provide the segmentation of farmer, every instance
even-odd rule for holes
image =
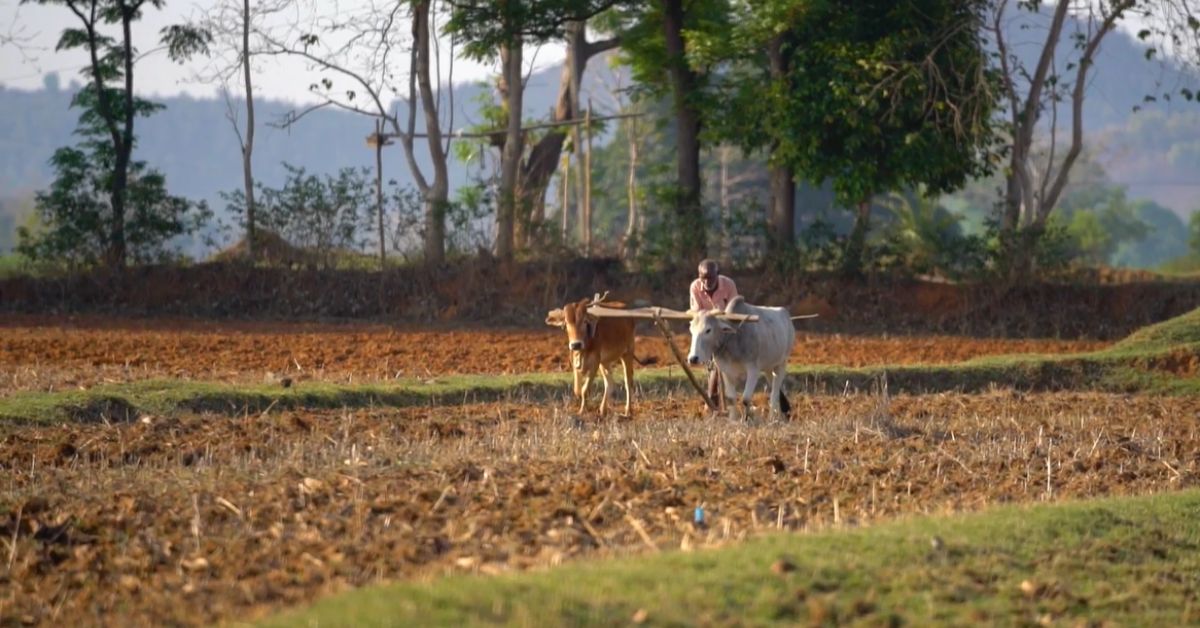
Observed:
[[[698,311],[717,309],[724,310],[729,301],[738,295],[737,289],[733,280],[719,273],[719,265],[715,260],[706,258],[698,264],[698,278],[691,283],[689,291],[689,310]],[[709,364],[708,394],[715,407],[721,407],[720,376],[714,364]]]

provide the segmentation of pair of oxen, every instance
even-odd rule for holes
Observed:
[[[692,311],[683,314],[689,321],[691,340],[687,361],[692,366],[713,364],[721,372],[730,419],[748,417],[751,398],[761,378],[765,378],[770,391],[769,417],[786,417],[790,409],[783,387],[788,359],[796,337],[791,318],[786,308],[749,305],[739,296],[732,300],[724,310]],[[598,371],[605,385],[599,411],[604,416],[610,400],[611,374],[619,364],[623,372],[626,393],[625,415],[632,415],[632,377],[635,363],[645,365],[634,353],[636,317],[598,316],[588,310],[597,305],[608,311],[626,309],[621,302],[584,299],[548,312],[546,324],[564,329],[567,335],[574,377],[574,393],[580,400],[579,412],[584,414],[587,404],[587,393]]]

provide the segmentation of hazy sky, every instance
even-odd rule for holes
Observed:
[[[79,25],[78,19],[64,6],[21,5],[19,0],[0,0],[0,84],[10,87],[29,89],[41,88],[45,73],[58,72],[64,86],[77,77],[87,58],[80,52],[55,52],[54,47],[62,29]],[[184,92],[199,97],[213,97],[217,92],[217,85],[196,81],[196,75],[202,72],[205,62],[196,60],[182,67],[169,61],[164,52],[152,52],[139,62],[135,78],[138,92],[160,96]],[[306,102],[316,100],[307,88],[320,74],[296,59],[279,58],[258,63],[255,88],[260,97]],[[183,22],[215,3],[169,0],[163,10],[148,9],[143,19],[134,25],[134,42],[141,52],[151,50],[157,45],[159,29],[167,25]],[[454,65],[455,83],[480,80],[494,74],[494,67],[460,59]],[[560,64],[564,54],[561,44],[526,50],[527,67],[531,58],[534,68]],[[373,0],[344,0],[340,2],[321,1],[321,6],[343,12],[364,6]],[[5,44],[4,39],[15,40],[17,44]]]

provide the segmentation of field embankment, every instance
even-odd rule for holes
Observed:
[[[101,313],[243,319],[308,320],[350,319],[394,323],[538,326],[549,308],[609,290],[614,298],[679,308],[686,307],[686,290],[695,273],[690,263],[662,273],[628,273],[612,260],[572,260],[520,264],[505,268],[483,258],[440,269],[403,268],[380,272],[344,270],[320,271],[248,267],[225,263],[135,268],[117,276],[98,272],[62,277],[14,277],[0,280],[0,309],[11,313]],[[865,282],[849,282],[824,274],[773,274],[748,271],[734,274],[740,290],[753,303],[789,306],[794,313],[820,312],[810,330],[822,332],[951,334],[984,337],[1118,339],[1144,326],[1187,312],[1200,304],[1200,282],[1176,281],[1041,283],[1012,287],[940,283],[878,276]]]

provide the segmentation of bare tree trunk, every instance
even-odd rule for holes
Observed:
[[[1118,0],[1101,7],[1100,22],[1097,27],[1089,21],[1088,28],[1074,45],[1081,50],[1080,58],[1067,68],[1074,68],[1072,99],[1072,132],[1070,146],[1061,163],[1056,164],[1053,148],[1054,134],[1057,123],[1057,96],[1052,92],[1044,96],[1045,90],[1056,88],[1047,81],[1054,69],[1055,52],[1061,40],[1068,13],[1072,4],[1069,0],[1056,0],[1055,8],[1037,64],[1030,74],[1017,62],[1011,66],[1009,45],[1004,38],[1003,23],[1004,2],[997,5],[992,26],[1001,64],[1001,83],[1009,103],[1013,134],[1001,225],[1001,232],[1010,279],[1020,280],[1033,272],[1033,256],[1047,219],[1056,205],[1069,179],[1069,174],[1082,149],[1083,137],[1083,102],[1090,70],[1101,42],[1125,14],[1137,6],[1136,0]],[[1052,147],[1044,168],[1035,169],[1033,158],[1033,143],[1040,113],[1047,108],[1052,112]],[[1017,91],[1017,77],[1029,76],[1029,90],[1023,100]]]
[[[433,183],[423,193],[424,237],[423,250],[425,263],[432,265],[439,265],[445,262],[445,210],[448,203],[449,191],[447,155],[442,139],[438,104],[434,97],[431,79],[430,47],[431,43],[430,10],[431,0],[419,0],[413,4],[413,29],[414,41],[417,47],[416,68],[422,108],[424,113],[427,143],[434,172]],[[518,76],[521,69],[518,61]]]
[[[854,278],[861,277],[863,273],[865,245],[869,227],[871,209],[869,199],[865,199],[859,203],[856,219],[846,246],[843,263],[843,274]]]
[[[771,208],[769,217],[770,247],[778,251],[783,252],[790,251],[794,243],[795,235],[795,179],[792,169],[786,166],[771,166],[769,171],[771,194]]]
[[[500,52],[504,81],[506,85],[505,102],[507,110],[507,129],[502,153],[499,212],[497,218],[496,255],[504,263],[511,263],[514,257],[514,219],[518,212],[517,179],[519,174],[523,140],[521,127],[523,99],[522,44],[518,41],[506,44]]]
[[[581,224],[584,252],[585,257],[591,257],[593,252],[592,247],[592,167],[591,159],[592,155],[592,125],[591,121],[592,113],[590,98],[588,108],[585,114],[584,130],[585,140],[584,167],[584,177],[582,184],[584,195],[584,202],[581,208]]]
[[[375,185],[376,189],[376,206],[378,221],[380,270],[386,269],[385,228],[384,209],[382,163],[382,155],[384,143],[382,135],[383,128],[382,121],[376,119],[375,126],[375,143],[376,177]]]
[[[768,218],[769,248],[777,252],[787,253],[792,247],[795,236],[795,182],[794,171],[789,167],[781,165],[771,165],[770,170],[771,204]],[[788,60],[783,51],[784,34],[774,36],[769,42],[767,51],[771,78],[775,81],[785,81],[788,73]]]
[[[561,238],[564,244],[568,241],[569,233],[569,221],[571,205],[570,198],[570,168],[571,166],[570,153],[564,153],[562,156],[562,163],[560,176],[562,204],[561,207]]]
[[[726,266],[731,265],[731,246],[729,230],[731,215],[729,192],[728,165],[730,148],[726,143],[718,147],[720,169],[719,190],[720,218],[721,222],[720,229],[720,243],[719,247],[721,263]]]
[[[684,8],[682,0],[663,0],[663,23],[666,46],[668,71],[671,79],[677,130],[677,195],[675,208],[679,238],[679,255],[685,259],[697,259],[704,256],[706,249],[705,227],[701,201],[700,142],[701,118],[693,101],[697,78],[686,62],[683,29]]]
[[[245,138],[242,145],[244,194],[246,203],[247,252],[252,265],[258,258],[258,246],[256,228],[256,212],[252,168],[252,160],[255,126],[254,108],[249,41],[251,23],[250,0],[243,0],[242,31],[242,69],[245,91],[245,102],[247,117]]]
[[[531,236],[537,233],[545,219],[545,195],[551,179],[556,171],[567,133],[571,133],[576,154],[577,181],[584,181],[584,146],[577,127],[567,130],[552,128],[530,150],[519,177],[520,214],[516,220],[516,246],[520,248],[532,246]],[[577,119],[580,114],[580,86],[588,61],[597,54],[616,47],[620,41],[615,38],[589,43],[586,38],[586,24],[582,21],[567,22],[565,43],[567,55],[561,74],[559,91],[553,116],[555,122]],[[584,188],[577,186],[578,206],[584,207]]]
[[[637,118],[630,118],[627,124],[627,134],[629,142],[629,162],[627,186],[628,208],[626,229],[622,240],[621,251],[622,259],[629,260],[636,256],[637,252],[635,246],[640,236],[638,229],[639,211],[638,212],[637,193],[638,144],[638,123]]]

